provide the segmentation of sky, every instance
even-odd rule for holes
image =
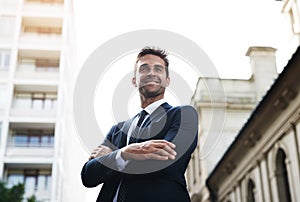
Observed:
[[[92,0],[75,0],[75,8],[76,28],[79,64],[83,64],[89,55],[98,47],[105,42],[121,34],[132,31],[144,29],[160,29],[175,32],[190,39],[199,45],[208,55],[215,65],[221,78],[239,78],[248,79],[251,75],[249,59],[245,54],[250,46],[270,46],[279,49],[284,46],[289,37],[289,27],[286,16],[281,12],[282,8],[282,2],[273,0],[229,0],[225,1],[219,0],[212,1],[202,0],[191,0],[187,1],[171,0],[154,0],[150,1],[132,0],[121,1],[121,0],[104,1]],[[278,61],[278,71],[281,71],[285,61]],[[278,50],[277,54],[279,58],[281,53]]]
[[[113,0],[109,1],[89,0],[75,0],[75,14],[78,63],[81,67],[91,54],[101,45],[111,39],[125,33],[137,30],[150,29],[156,29],[174,32],[188,38],[198,45],[208,56],[214,64],[221,78],[250,79],[251,73],[249,59],[245,54],[250,46],[269,46],[277,49],[277,68],[280,73],[288,58],[284,54],[285,46],[290,38],[290,29],[287,17],[282,12],[282,2],[273,0],[216,0],[212,1],[202,0],[190,0],[186,1],[172,0],[154,0],[150,1],[132,0]],[[136,54],[123,56],[117,59],[103,78],[99,78],[97,90],[95,94],[95,112],[111,113],[111,108],[112,97],[118,83],[128,72],[132,71]],[[194,93],[199,76],[187,63],[179,58],[173,57],[170,61],[170,68],[176,71],[188,84]],[[137,90],[128,101],[129,117],[135,114],[140,108],[132,108],[139,100]],[[110,125],[115,120],[113,115],[108,118],[96,117],[100,125]],[[182,104],[173,92],[168,92],[171,104]],[[109,106],[104,112],[101,106]],[[104,101],[102,94],[107,95]],[[129,79],[128,84],[131,87]]]

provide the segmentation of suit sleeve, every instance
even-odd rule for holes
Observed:
[[[87,187],[94,187],[106,181],[115,176],[117,172],[116,161],[116,155],[118,150],[116,146],[112,144],[112,137],[115,133],[119,132],[119,127],[116,125],[111,128],[102,145],[104,145],[109,147],[114,151],[106,155],[90,160],[84,164],[84,165],[81,172],[81,177],[83,185]]]
[[[153,139],[164,139],[168,141],[172,142],[176,145],[175,149],[177,153],[176,159],[174,160],[160,161],[156,160],[134,161],[134,160],[129,163],[124,170],[124,172],[135,174],[140,174],[154,172],[162,170],[174,164],[179,166],[185,169],[186,165],[189,161],[192,153],[196,147],[197,143],[198,129],[198,116],[196,110],[191,106],[174,107],[167,113],[169,113],[166,121],[157,123],[156,128],[164,128],[158,134],[157,136],[153,136]],[[162,124],[164,125],[157,125]]]
[[[195,109],[191,106],[187,105],[176,109],[170,122],[172,123],[171,127],[169,129],[164,138],[165,140],[173,142],[176,146],[177,158],[179,158],[184,155],[189,155],[193,152],[197,145],[198,131],[198,115]]]

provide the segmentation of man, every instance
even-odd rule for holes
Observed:
[[[164,101],[165,88],[169,85],[170,81],[167,54],[162,49],[146,47],[138,54],[134,72],[134,76],[132,80],[133,85],[139,89],[141,104],[143,111],[131,119],[120,123],[112,127],[103,143],[93,151],[88,162],[83,166],[81,174],[83,184],[87,187],[94,187],[103,183],[102,188],[96,202],[188,202],[190,199],[186,186],[184,174],[190,159],[191,155],[197,144],[198,120],[196,111],[190,106],[173,107]]]

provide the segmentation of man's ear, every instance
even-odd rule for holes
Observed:
[[[167,77],[166,80],[166,86],[169,86],[170,82],[170,77]]]
[[[136,80],[136,78],[135,75],[132,79],[132,84],[136,87],[137,87]]]

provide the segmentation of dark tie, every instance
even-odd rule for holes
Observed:
[[[129,139],[129,144],[137,142],[137,141],[139,137],[139,129],[140,129],[143,122],[148,113],[144,110],[142,110],[139,114],[139,119],[136,126],[132,131],[132,133]]]
[[[129,144],[137,142],[139,135],[139,130],[144,120],[148,113],[144,110],[142,110],[139,114],[139,119],[136,126],[132,131],[132,133],[129,139]],[[121,182],[118,194],[117,201],[118,202],[124,202],[126,197],[126,192],[127,188],[125,183],[122,179]]]

